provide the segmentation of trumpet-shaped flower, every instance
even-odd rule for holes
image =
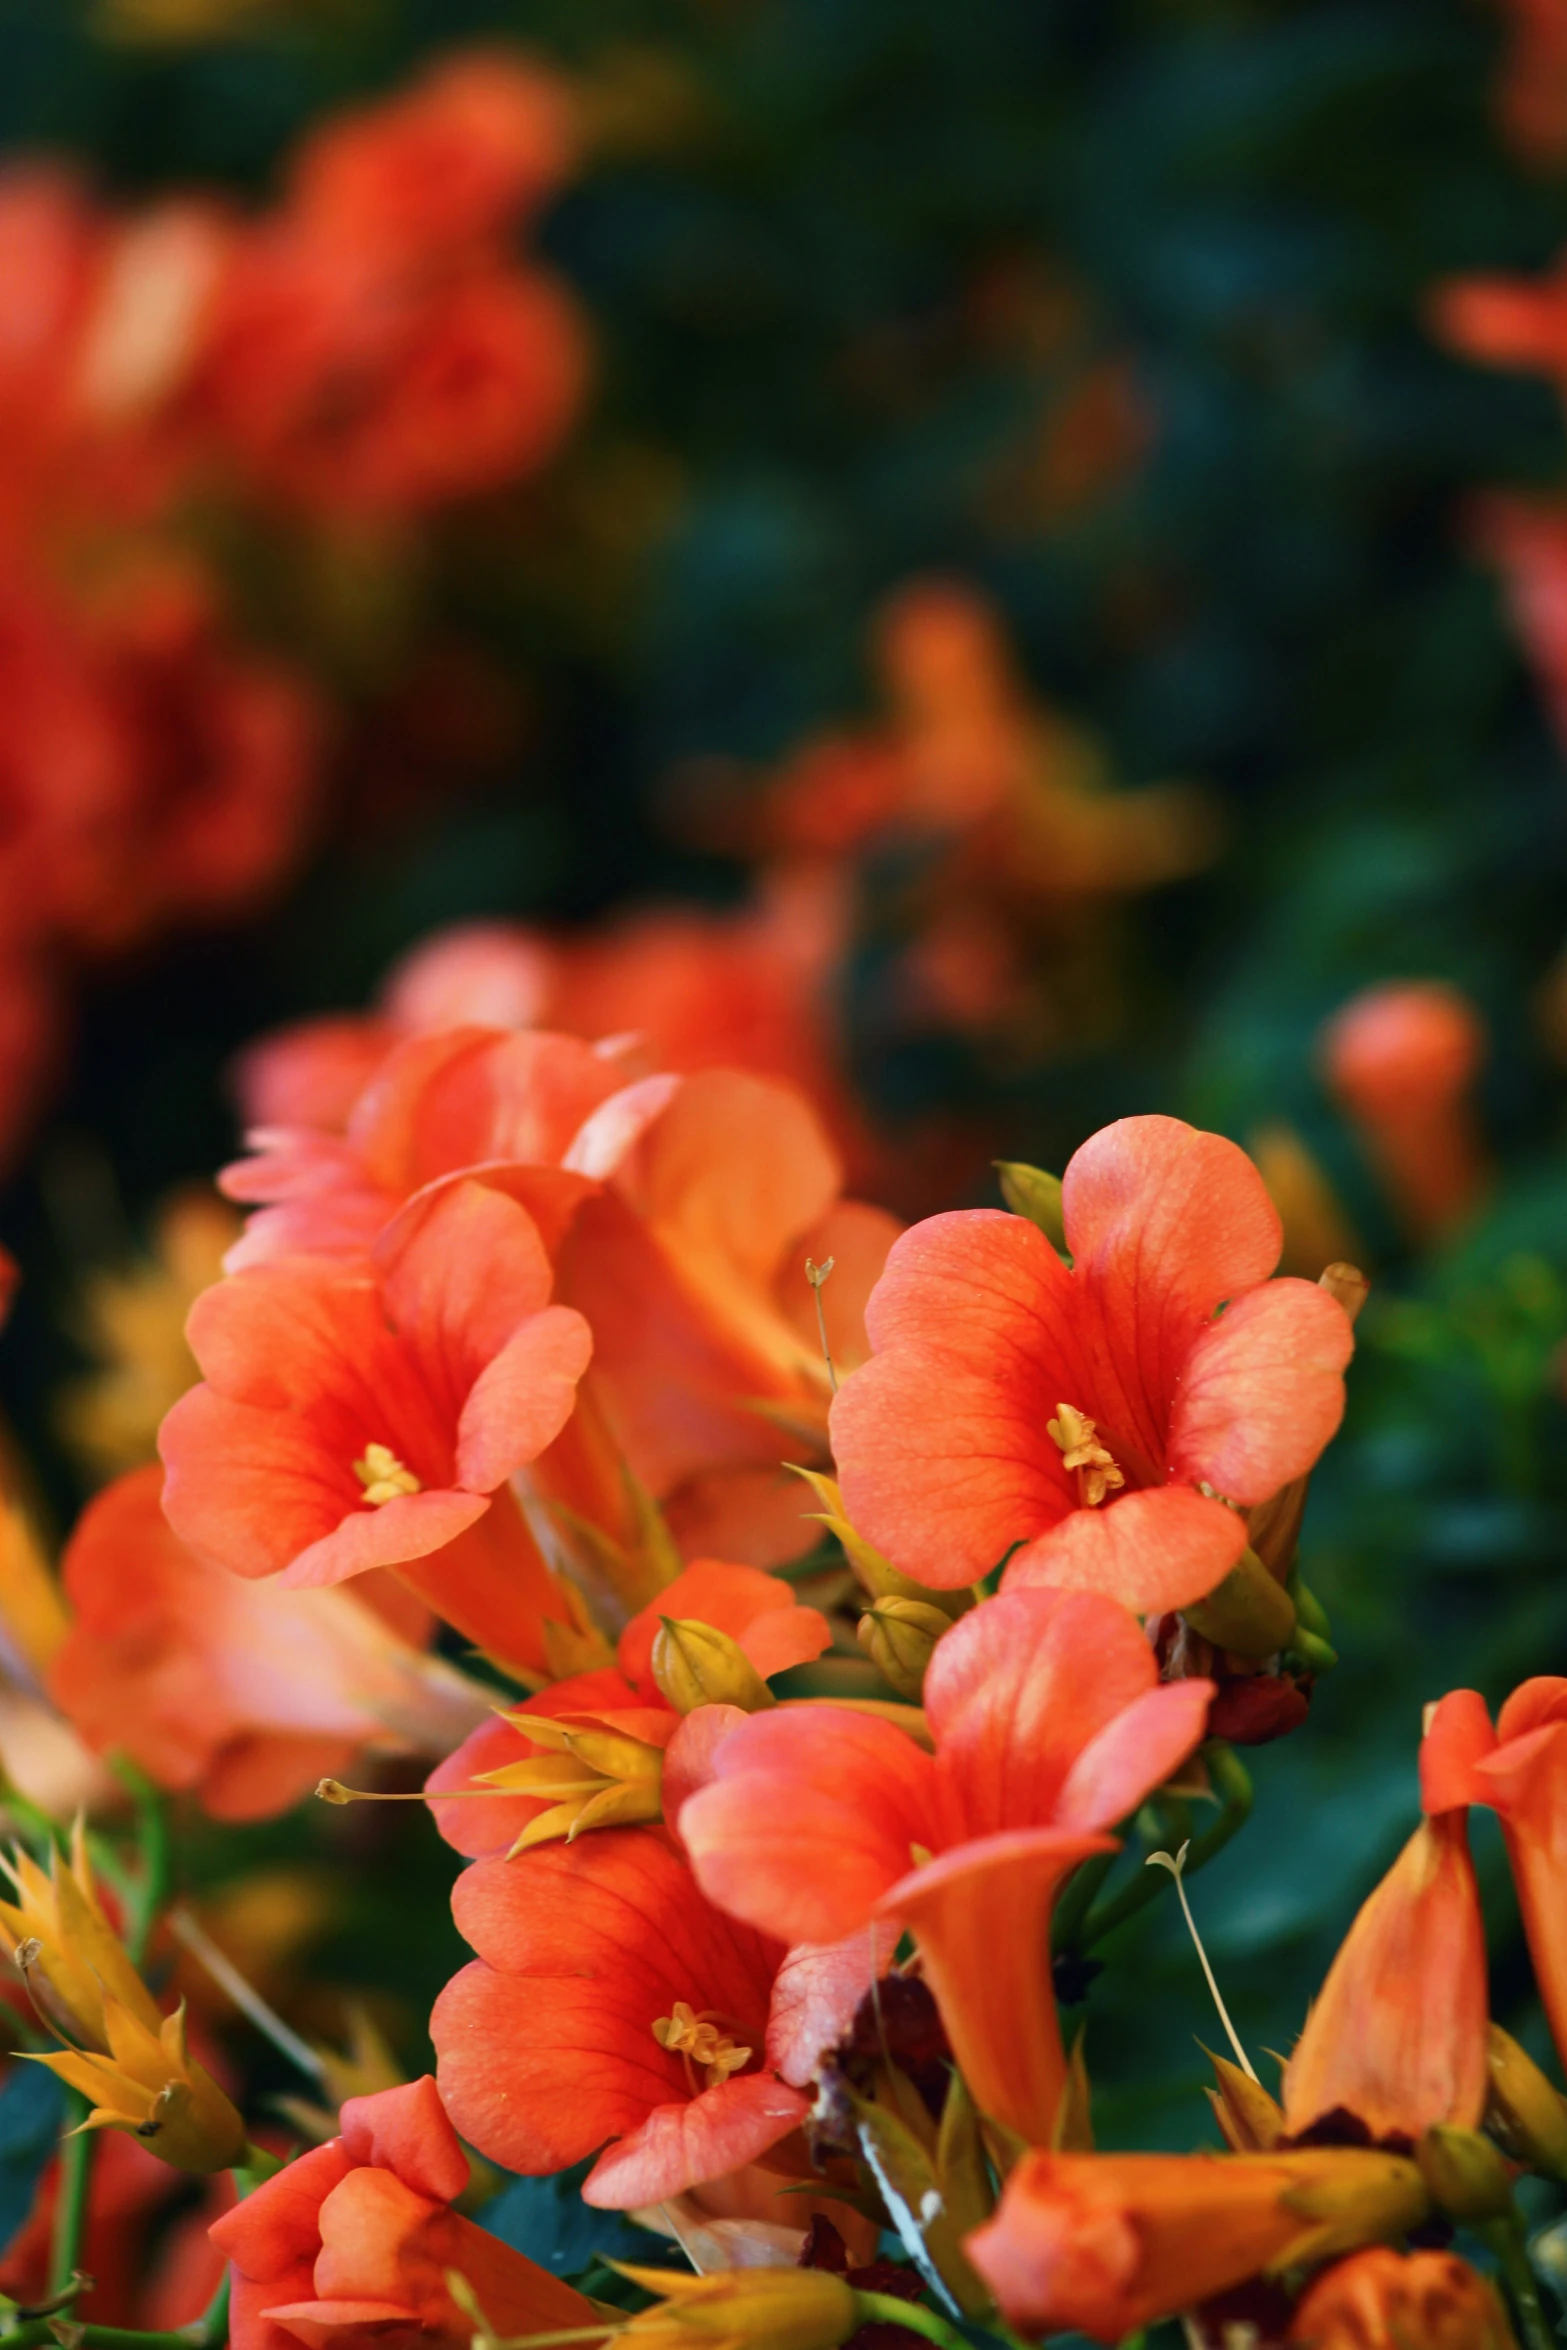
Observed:
[[[211,2238],[233,2266],[231,2337],[236,2350],[350,2350],[351,2345],[423,2344],[426,2350],[468,2350],[474,2322],[452,2298],[447,2276],[460,2274],[498,2335],[591,2326],[593,2307],[584,2297],[450,2208],[469,2183],[470,2167],[429,2075],[416,2082],[346,2102],[339,2137],[305,2154],[212,2225]]]
[[[1477,2127],[1486,2103],[1488,1998],[1483,1924],[1462,1814],[1450,1813],[1423,1822],[1394,1865],[1364,1904],[1337,1956],[1284,2072],[1284,2129],[1293,2136],[1337,2117],[1354,2117],[1374,2140],[1411,2143],[1432,2126]]]
[[[572,1309],[550,1304],[551,1269],[535,1223],[517,1203],[474,1182],[450,1188],[373,1273],[297,1259],[254,1268],[208,1290],[191,1314],[190,1341],[207,1379],[178,1402],[164,1423],[165,1508],[175,1531],[195,1549],[242,1576],[281,1575],[291,1588],[334,1584],[375,1567],[391,1566],[457,1627],[515,1664],[543,1664],[542,1617],[567,1615],[512,1503],[497,1490],[561,1431],[592,1348],[587,1325]]]
[[[285,1590],[274,1580],[248,1581],[197,1555],[173,1532],[160,1507],[163,1473],[155,1464],[118,1479],[89,1505],[67,1546],[61,1573],[74,1618],[49,1672],[49,1690],[74,1725],[97,1751],[123,1750],[164,1789],[194,1791],[212,1817],[261,1818],[290,1807],[323,1775],[340,1773],[361,1750],[440,1753],[484,1716],[488,1692],[402,1635],[373,1604],[381,1574],[348,1589]]]
[[[1291,2152],[1223,2156],[1027,2154],[1011,2173],[994,2219],[964,2241],[968,2255],[1012,2324],[1038,2335],[1073,2329],[1109,2345],[1155,2320],[1182,2312],[1261,2273],[1307,2263],[1403,2232],[1426,2216],[1429,2207],[1419,2168],[1411,2161],[1369,2149],[1310,2149]]]
[[[800,2090],[822,2048],[845,2028],[871,1977],[870,1938],[851,1951],[786,1955],[782,1944],[720,1913],[704,1899],[686,1864],[662,1831],[631,1827],[539,1847],[520,1862],[483,1860],[458,1879],[453,1904],[457,1925],[478,1955],[442,1992],[430,2021],[447,2108],[468,2141],[513,2172],[547,2174],[603,2148],[582,2192],[590,2204],[627,2208],[661,2201],[750,2165],[799,2128],[809,2107]]]
[[[1503,1704],[1493,1730],[1482,1698],[1474,1691],[1451,1692],[1435,1710],[1422,1751],[1423,1796],[1428,1810],[1441,1813],[1465,1804],[1482,1804],[1496,1811],[1502,1826],[1541,1996],[1559,2053],[1567,2060],[1567,1678],[1544,1676],[1524,1682]]]
[[[1254,1166],[1235,1145],[1165,1117],[1136,1117],[1103,1130],[1074,1155],[1063,1181],[1062,1203],[1071,1270],[1029,1220],[989,1210],[945,1214],[915,1227],[896,1243],[866,1313],[874,1357],[847,1382],[831,1408],[832,1437],[844,1496],[854,1525],[908,1575],[942,1589],[978,1581],[1013,1550],[1007,1580],[1096,1588],[1141,1611],[1184,1607],[1209,1593],[1239,1559],[1247,1541],[1242,1507],[1261,1503],[1309,1470],[1338,1425],[1353,1335],[1342,1307],[1322,1289],[1296,1279],[1269,1279],[1281,1249],[1281,1224]]]
[[[1128,1611],[1096,1593],[1022,1589],[988,1602],[961,1619],[937,1644],[925,1682],[925,1712],[936,1750],[928,1755],[891,1722],[825,1705],[753,1715],[717,1748],[713,1782],[685,1801],[678,1826],[705,1892],[726,1911],[789,1942],[836,1942],[885,1917],[912,1929],[962,2071],[981,2109],[1028,2137],[1048,2139],[1065,2082],[1065,2065],[1043,1951],[1050,1909],[1061,1883],[1083,1857],[1115,1848],[1103,1831],[1125,1817],[1185,1759],[1201,1737],[1212,1684],[1197,1680],[1160,1686],[1153,1654]]]

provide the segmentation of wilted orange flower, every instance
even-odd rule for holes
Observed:
[[[1183,1607],[1212,1591],[1246,1549],[1244,1506],[1262,1503],[1310,1468],[1339,1423],[1353,1335],[1342,1307],[1319,1286],[1270,1276],[1281,1248],[1281,1224],[1256,1170],[1234,1144],[1163,1117],[1123,1119],[1085,1144],[1067,1167],[1062,1198],[1072,1270],[1025,1217],[975,1210],[930,1218],[899,1239],[866,1311],[874,1358],[846,1382],[830,1414],[839,1478],[853,1523],[908,1576],[943,1589],[978,1581],[1011,1554],[1006,1586],[1036,1582],[1097,1588],[1142,1611]]]

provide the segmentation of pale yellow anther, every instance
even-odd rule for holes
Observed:
[[[372,1442],[367,1445],[363,1457],[352,1463],[354,1472],[364,1488],[363,1499],[367,1505],[378,1507],[397,1498],[417,1494],[422,1490],[421,1480],[384,1444]]]
[[[1098,1507],[1108,1494],[1124,1487],[1125,1476],[1107,1448],[1098,1441],[1095,1422],[1070,1404],[1058,1403],[1056,1417],[1048,1422],[1048,1433],[1064,1455],[1064,1467],[1077,1474],[1080,1499],[1088,1507]]]
[[[653,2036],[660,2046],[705,2068],[705,2086],[710,2089],[721,2085],[731,2074],[740,2071],[753,2055],[751,2047],[737,2044],[721,2033],[717,2022],[706,2014],[699,2015],[685,2001],[677,2001],[670,2016],[657,2018],[652,2025]]]

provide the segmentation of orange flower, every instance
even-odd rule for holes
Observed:
[[[825,1705],[752,1715],[716,1751],[713,1783],[686,1799],[678,1823],[703,1889],[727,1911],[790,1942],[837,1942],[883,1917],[912,1929],[959,2065],[980,2108],[1036,2142],[1050,2138],[1066,2077],[1053,1996],[1040,1956],[1056,1891],[1081,1859],[1115,1847],[1102,1831],[1123,1818],[1184,1759],[1200,1738],[1212,1684],[1193,1681],[1160,1686],[1154,1657],[1132,1616],[1097,1594],[1027,1589],[989,1601],[963,1618],[937,1644],[925,1682],[925,1707],[934,1757],[889,1722]]]
[[[1246,1549],[1245,1517],[1220,1501],[1258,1505],[1310,1468],[1339,1423],[1352,1336],[1345,1312],[1323,1289],[1295,1279],[1268,1280],[1281,1248],[1280,1222],[1254,1167],[1233,1144],[1164,1117],[1139,1117],[1108,1127],[1073,1156],[1062,1191],[1070,1269],[1026,1218],[979,1210],[934,1217],[897,1241],[866,1312],[875,1356],[843,1386],[830,1415],[840,1482],[853,1523],[907,1575],[943,1589],[978,1581],[1010,1553],[1006,1584],[1047,1583],[1100,1589],[1140,1611],[1185,1607],[1213,1590]]]
[[[407,1038],[377,1063],[348,1117],[345,1134],[310,1128],[265,1129],[252,1134],[253,1154],[225,1171],[219,1185],[230,1197],[262,1206],[227,1261],[235,1270],[286,1254],[362,1258],[396,1213],[466,1170],[483,1170],[483,1180],[517,1191],[554,1243],[593,1181],[563,1165],[585,1120],[625,1085],[618,1061],[573,1038],[542,1032],[523,1034],[470,1026]]]
[[[782,1944],[728,1918],[704,1900],[685,1862],[659,1829],[613,1827],[570,1844],[543,1844],[520,1861],[482,1860],[459,1879],[453,1902],[455,1921],[478,1955],[441,1993],[430,2020],[443,2096],[462,2134],[491,2159],[528,2176],[553,2172],[603,2148],[582,2190],[589,2204],[624,2208],[656,2203],[743,2169],[798,2129],[809,2108],[798,2084],[809,2082],[822,2049],[846,2029],[885,1949],[865,1934],[841,1950],[785,1952]]]
[[[493,55],[449,60],[416,89],[328,124],[298,155],[287,201],[275,215],[239,237],[208,307],[188,405],[207,437],[262,496],[319,512],[377,517],[415,511],[518,478],[552,455],[580,403],[586,374],[585,335],[574,305],[553,278],[519,264],[505,242],[515,218],[561,178],[571,160],[572,134],[564,90],[544,73]]]
[[[374,1567],[391,1566],[456,1627],[526,1669],[543,1665],[542,1617],[568,1615],[504,1486],[556,1436],[570,1413],[592,1341],[579,1314],[549,1302],[552,1272],[535,1224],[517,1203],[472,1182],[445,1191],[385,1257],[379,1275],[299,1259],[244,1271],[205,1294],[191,1314],[190,1343],[208,1378],[173,1407],[162,1429],[168,1519],[190,1546],[242,1576],[284,1575],[291,1588],[333,1584]]]
[[[1011,2171],[995,2219],[964,2241],[967,2253],[1013,2325],[1041,2334],[1074,2329],[1110,2345],[1158,2318],[1175,2315],[1262,2273],[1313,2260],[1415,2225],[1429,2208],[1418,2168],[1411,2161],[1369,2150],[1328,2149],[1244,2155],[1083,2155],[1031,2152]]]
[[[438,256],[504,233],[565,181],[575,162],[576,135],[570,92],[542,63],[517,53],[477,49],[445,54],[406,92],[335,113],[302,144],[289,170],[289,197],[309,217],[319,235],[357,245],[383,245],[398,259],[426,253]]]
[[[1486,2102],[1488,2002],[1485,1945],[1478,1890],[1460,1812],[1423,1821],[1395,1864],[1366,1901],[1339,1951],[1285,2070],[1283,2123],[1292,2136],[1346,2115],[1362,2124],[1373,2140],[1414,2140],[1434,2125],[1477,2128]]]
[[[205,1560],[180,1541],[161,1511],[162,1470],[154,1465],[121,1478],[88,1506],[66,1550],[61,1573],[75,1619],[49,1673],[50,1694],[97,1751],[122,1750],[165,1789],[193,1791],[214,1818],[268,1817],[298,1801],[323,1774],[343,1771],[361,1750],[439,1753],[483,1716],[489,1693],[400,1635],[373,1604],[379,1575],[349,1590],[284,1590],[271,1580],[251,1582]]]
[[[342,2109],[340,2136],[300,2157],[211,2226],[210,2237],[233,2265],[231,2337],[236,2350],[283,2350],[297,2341],[310,2350],[336,2350],[406,2339],[436,2350],[469,2350],[474,2321],[453,2301],[446,2279],[452,2272],[464,2278],[489,2322],[501,2336],[592,2325],[594,2307],[580,2294],[450,2209],[469,2184],[469,2165],[429,2075],[411,2084],[348,2101]]]
[[[595,1333],[592,1391],[615,1443],[600,1463],[572,1452],[579,1430],[540,1469],[545,1487],[602,1526],[624,1508],[617,1452],[665,1507],[677,1542],[693,1519],[703,1525],[702,1545],[763,1566],[799,1553],[802,1495],[779,1463],[824,1452],[831,1376],[823,1359],[816,1304],[819,1294],[833,1360],[841,1377],[866,1354],[865,1303],[899,1227],[886,1212],[841,1197],[842,1165],[811,1105],[790,1087],[736,1070],[649,1078],[612,1097],[583,1125],[567,1161],[604,1188],[582,1204],[559,1255],[561,1295],[585,1314]],[[807,1261],[834,1267],[818,1294],[806,1276]]]
[[[1329,1085],[1360,1130],[1395,1205],[1418,1239],[1439,1238],[1464,1221],[1478,1205],[1488,1181],[1482,1145],[1468,1096],[1485,1054],[1485,1031],[1474,1008],[1458,990],[1439,982],[1393,983],[1364,991],[1334,1016],[1322,1033],[1321,1050]]]
[[[1446,1813],[1468,1803],[1493,1808],[1501,1821],[1541,1996],[1559,2053],[1567,2063],[1567,1678],[1544,1676],[1525,1682],[1505,1701],[1493,1730],[1482,1698],[1474,1691],[1453,1691],[1435,1708],[1422,1752],[1423,1797],[1429,1811]]]
[[[1382,2246],[1362,2251],[1333,2266],[1308,2289],[1295,2311],[1288,2339],[1312,2350],[1431,2350],[1517,2350],[1511,2325],[1492,2285],[1455,2254],[1428,2250],[1402,2255]]]

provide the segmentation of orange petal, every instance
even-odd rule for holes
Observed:
[[[1157,1613],[1189,1605],[1211,1592],[1237,1562],[1246,1546],[1246,1522],[1235,1512],[1185,1486],[1174,1484],[1119,1496],[1097,1509],[1080,1509],[1015,1553],[1003,1574],[1002,1591],[1048,1586],[1100,1593],[1139,1613]]]
[[[1198,1338],[1187,1361],[1171,1421],[1168,1461],[1171,1474],[1211,1487],[1242,1505],[1258,1504],[1310,1470],[1340,1424],[1345,1405],[1343,1372],[1354,1350],[1353,1330],[1342,1307],[1317,1283],[1280,1278],[1240,1296]]]
[[[639,2126],[600,2155],[582,2188],[582,2200],[593,2207],[625,2209],[654,2204],[742,2168],[803,2123],[811,2109],[807,2098],[766,2072],[732,2078],[690,2100],[659,2106]]]
[[[1049,2141],[1067,2078],[1049,1962],[1049,1926],[1054,1900],[1064,1880],[1083,1858],[1117,1849],[1112,1838],[1036,1829],[988,1836],[945,1854],[892,1888],[881,1908],[912,1930],[960,2070],[980,2110],[1035,2143]]]
[[[1477,2128],[1486,2100],[1488,1999],[1484,1931],[1461,1811],[1423,1822],[1390,1871],[1364,1904],[1341,1947],[1284,2073],[1283,2100],[1287,2129],[1293,2135],[1340,2107],[1359,2117],[1377,2139],[1394,2133],[1414,2137],[1438,2123]]]

